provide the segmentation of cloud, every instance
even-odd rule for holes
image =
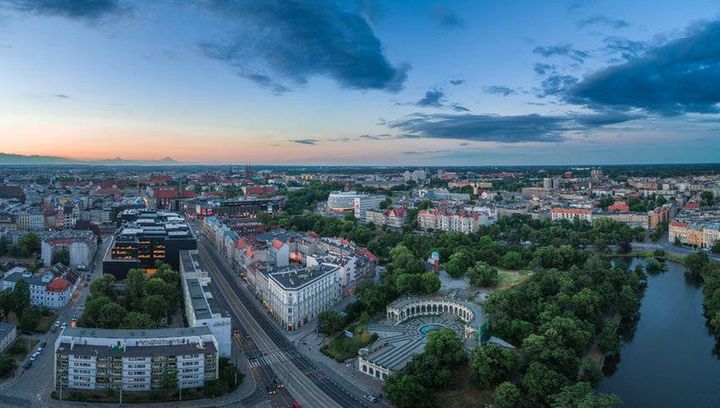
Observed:
[[[533,49],[533,53],[540,55],[546,58],[549,58],[558,56],[570,58],[580,63],[584,63],[586,59],[591,55],[588,52],[576,49],[570,44],[560,44],[562,45],[548,46],[539,46]]]
[[[449,81],[451,85],[457,86],[462,84],[466,81],[463,79],[454,79]]]
[[[620,64],[603,69],[588,76],[567,90],[565,100],[571,103],[584,105],[594,108],[600,107],[625,110],[636,109],[667,116],[688,113],[720,113],[720,41],[720,20],[691,27],[682,37],[648,49],[642,55]]]
[[[538,63],[536,63],[533,68],[535,72],[539,75],[544,75],[548,73],[552,72],[556,70],[556,66],[552,64]]]
[[[516,93],[516,90],[513,89],[506,86],[498,85],[487,86],[483,87],[484,92],[490,94],[495,95],[499,95],[505,97]]]
[[[615,29],[620,29],[629,27],[630,23],[624,20],[611,18],[607,16],[601,15],[596,15],[584,19],[577,22],[577,27],[584,28],[593,25],[600,25],[608,27]]]
[[[609,36],[604,39],[605,46],[604,50],[611,55],[617,55],[626,60],[634,59],[647,50],[649,46],[646,42],[629,40],[621,37]]]
[[[300,144],[309,145],[315,145],[315,144],[320,141],[316,139],[297,139],[293,140],[288,140],[288,141]]]
[[[537,114],[505,116],[484,114],[429,114],[417,113],[395,121],[387,123],[388,127],[399,130],[403,132],[402,138],[422,138],[451,139],[507,143],[538,142],[559,142],[565,140],[567,132],[581,132],[604,126],[617,124],[641,118],[642,116],[613,111],[604,111],[593,113],[546,116]]]
[[[470,112],[470,109],[464,106],[457,104],[453,104],[450,106],[454,111],[459,112]]]
[[[442,107],[445,99],[443,90],[437,89],[428,90],[423,97],[414,104],[419,107]]]
[[[445,7],[439,6],[434,8],[431,14],[431,18],[443,29],[453,29],[460,28],[464,26],[464,21],[452,10]]]
[[[541,81],[541,90],[537,94],[538,97],[552,96],[562,94],[565,92],[579,81],[576,77],[570,75],[552,74]]]
[[[121,7],[119,0],[0,0],[0,7],[8,8],[39,15],[58,16],[74,19],[82,19],[92,21],[100,19],[108,15],[128,11],[128,7]]]
[[[235,31],[229,40],[201,42],[200,46],[205,55],[234,67],[239,75],[277,92],[284,92],[307,83],[310,78],[320,76],[332,78],[343,88],[360,89],[372,89],[394,92],[401,90],[406,79],[409,65],[392,65],[385,55],[382,45],[361,11],[337,2],[291,0],[279,2],[260,0],[212,0],[207,3],[210,9],[233,24]]]
[[[53,96],[59,99],[69,99],[70,97],[69,95],[65,94],[54,94]]]

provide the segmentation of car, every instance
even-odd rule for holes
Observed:
[[[31,356],[29,360],[27,360],[31,362],[35,361],[36,357],[35,356]]]
[[[293,400],[292,404],[290,408],[302,408],[302,406],[297,400]]]
[[[41,347],[45,347],[47,344],[47,342],[46,341],[42,341],[40,345]]]
[[[275,394],[277,392],[275,387],[269,386],[271,385],[266,385],[266,392],[269,394]]]
[[[378,398],[374,395],[370,394],[364,394],[363,397],[365,399],[369,401],[369,402],[376,403],[378,402]]]

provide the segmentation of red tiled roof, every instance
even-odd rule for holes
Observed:
[[[62,292],[66,290],[70,287],[70,282],[66,279],[62,277],[57,277],[50,282],[47,287],[47,290],[54,292]]]

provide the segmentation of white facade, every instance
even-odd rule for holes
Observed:
[[[349,191],[347,192],[331,192],[328,197],[327,204],[327,208],[331,210],[338,211],[353,210],[355,201],[355,197],[356,198],[363,196],[355,191]]]
[[[363,218],[367,210],[371,210],[378,209],[381,203],[385,201],[386,197],[381,195],[363,195],[355,197],[353,207],[355,217],[359,218]]]
[[[269,303],[275,317],[289,330],[293,330],[302,326],[321,312],[328,310],[340,300],[340,282],[338,278],[338,266],[320,265],[315,267],[289,271],[271,273],[268,278]]]

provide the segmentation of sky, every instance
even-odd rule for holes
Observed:
[[[0,0],[0,153],[48,155],[91,160],[117,158],[140,160],[169,158],[192,163],[367,165],[501,165],[706,163],[720,160],[720,1],[602,1],[580,0],[557,1],[293,0]]]

